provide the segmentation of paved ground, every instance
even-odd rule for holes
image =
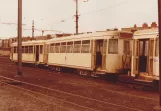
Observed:
[[[155,106],[159,106],[159,94],[155,92],[150,92],[138,90],[126,87],[119,84],[110,83],[106,81],[95,79],[88,78],[70,74],[57,73],[42,69],[29,67],[23,67],[23,76],[25,76],[21,78],[17,78],[17,79],[39,85],[54,89],[61,91],[64,91],[71,94],[74,94],[86,97],[96,99],[97,101],[101,101],[105,102],[100,105],[93,101],[90,106],[92,108],[96,108],[97,110],[108,111],[153,111]],[[24,104],[29,106],[35,108],[35,111],[48,111],[47,106],[51,107],[51,103],[52,102],[47,99],[42,99],[41,101],[41,97],[37,99],[37,103],[29,99],[20,99],[19,95],[17,95],[17,91],[13,91],[16,93],[11,93],[11,92],[5,89],[0,91],[4,94],[7,94],[2,98],[5,100],[4,104],[8,102],[9,106],[15,106],[13,105],[17,103],[17,101],[15,101],[9,102],[12,98],[16,97],[18,101],[21,105],[20,109],[25,111],[28,109],[24,107],[22,107]],[[6,58],[4,57],[0,57],[0,75],[1,75],[12,78],[17,74],[17,67]],[[75,109],[76,110],[84,111],[84,110],[77,108],[79,109],[72,107],[68,107],[63,104],[61,108],[57,109],[51,108],[51,111],[54,110],[58,111],[60,110],[65,111],[63,110],[68,110],[70,111]],[[46,104],[40,108],[41,103]],[[3,108],[8,108],[6,104]],[[17,108],[16,110],[14,109],[10,111],[17,111]],[[63,96],[60,93],[59,97]],[[89,102],[87,103],[83,102],[86,104],[90,104]],[[54,93],[52,96],[55,97]],[[74,98],[72,99],[76,99],[78,98]],[[30,92],[29,95],[31,95]]]

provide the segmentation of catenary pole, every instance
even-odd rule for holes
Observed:
[[[32,26],[32,38],[34,38],[34,21],[33,19]]]
[[[18,51],[18,73],[16,73],[20,76],[22,76],[22,0],[18,0],[18,49],[17,47]]]
[[[78,0],[76,0],[76,16],[75,14],[76,18],[76,34],[78,34],[78,21],[79,17],[78,12]]]

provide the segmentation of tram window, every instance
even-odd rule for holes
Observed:
[[[81,53],[89,53],[90,45],[90,40],[86,40],[82,41]]]
[[[14,53],[17,53],[17,47],[14,47]]]
[[[40,54],[44,53],[43,52],[43,45],[40,45]]]
[[[29,53],[33,53],[33,46],[29,46]]]
[[[145,44],[145,56],[148,56],[149,54],[149,41],[146,41]]]
[[[50,50],[49,45],[46,45],[45,51],[47,52],[45,53],[50,53],[48,52],[52,53],[48,50]]]
[[[66,51],[66,42],[62,42],[64,43],[61,43],[60,53],[65,53]]]
[[[28,53],[28,46],[24,46],[24,53]]]
[[[139,56],[139,41],[138,40],[134,42],[135,44],[134,50],[134,54],[135,56]]]
[[[67,42],[66,53],[72,53],[73,51],[73,42]]]
[[[124,41],[124,54],[130,54],[130,41]]]
[[[148,56],[149,52],[149,41],[140,41],[140,45],[139,43],[140,49],[139,48],[140,51],[140,56]]]
[[[55,53],[59,53],[60,51],[60,43],[56,43],[55,46]]]
[[[118,52],[118,39],[109,39],[108,53],[111,54],[117,54]]]
[[[22,53],[26,52],[24,50],[24,46],[22,46]]]
[[[156,46],[155,51],[155,56],[159,56],[159,41],[160,40],[156,39],[156,44],[155,48]]]
[[[54,53],[55,51],[55,44],[54,43],[50,45],[50,53]]]
[[[81,43],[81,41],[75,41],[74,44],[74,48],[73,52],[76,53],[80,53]]]
[[[150,46],[150,56],[154,56],[153,55],[154,51],[153,53],[154,45],[154,40],[150,40],[151,45]]]

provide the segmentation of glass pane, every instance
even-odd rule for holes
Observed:
[[[109,52],[108,50],[109,54],[117,54],[118,52],[118,40],[116,39],[110,39],[109,42]]]
[[[73,51],[73,42],[67,42],[66,53],[72,53]]]
[[[124,54],[130,54],[130,41],[124,41]]]
[[[149,41],[146,41],[145,44],[145,51],[144,55],[147,56],[149,55]]]
[[[84,53],[89,53],[90,45],[91,44],[82,44],[81,52]]]
[[[74,51],[72,52],[76,53],[80,53],[81,43],[81,41],[75,41],[74,44]]]
[[[43,47],[44,46],[40,45],[40,54],[44,53],[43,52]]]
[[[29,46],[29,53],[33,53],[33,46]]]
[[[156,46],[155,51],[155,56],[159,56],[159,41],[160,40],[156,39],[156,44],[155,48]]]

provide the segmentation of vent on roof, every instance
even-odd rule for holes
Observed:
[[[115,28],[113,29],[106,29],[106,31],[117,31],[119,29]]]
[[[89,33],[93,33],[91,32],[86,32]]]
[[[106,32],[104,31],[95,31],[98,32]]]

